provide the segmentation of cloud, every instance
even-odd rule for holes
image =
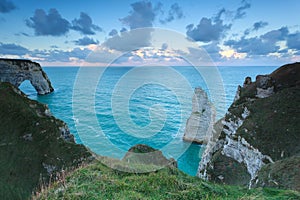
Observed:
[[[250,55],[266,55],[270,53],[273,53],[279,50],[280,47],[275,44],[271,42],[263,41],[261,38],[257,37],[253,37],[255,38],[251,38],[247,39],[243,38],[242,39],[238,41],[230,40],[224,43],[224,44],[233,48],[238,52],[241,53],[246,53]]]
[[[141,1],[131,4],[132,10],[129,15],[119,20],[123,23],[123,24],[129,26],[131,30],[134,29],[146,27],[152,27],[156,16],[156,12],[160,10],[161,8],[161,4],[155,4],[157,5],[153,7],[151,2],[145,1]]]
[[[168,48],[168,44],[167,43],[163,43],[161,47],[161,50],[166,50]]]
[[[0,0],[0,13],[8,13],[15,9],[16,9],[16,7],[14,3],[8,0]]]
[[[41,61],[46,62],[70,62],[72,58],[75,58],[79,60],[85,60],[88,55],[92,52],[90,49],[86,48],[80,49],[82,48],[73,48],[75,49],[65,51],[63,50],[54,49],[48,50],[35,50],[29,53],[29,55],[38,59]]]
[[[151,33],[152,29],[151,28],[148,28],[144,29],[138,29],[127,32],[121,32],[121,34],[107,39],[103,44],[103,46],[108,47],[108,48],[123,52],[131,51],[137,49],[150,46],[151,42],[150,43],[151,37]]]
[[[282,28],[275,30],[270,31],[265,34],[261,36],[261,38],[267,40],[267,41],[276,42],[280,40],[283,40],[288,36],[289,32],[288,28],[286,27],[282,27]]]
[[[252,32],[254,31],[258,31],[258,30],[267,26],[268,24],[268,22],[260,21],[256,22],[255,22],[251,28],[249,28],[244,31],[244,35],[248,35]]]
[[[13,44],[14,43],[9,44],[5,44],[0,42],[0,54],[5,55],[17,55],[19,56],[27,54],[29,51],[28,49],[19,45]]]
[[[251,6],[252,5],[245,0],[243,0],[240,7],[239,7],[234,11],[229,11],[224,8],[220,9],[216,15],[216,16],[210,18],[204,17],[200,20],[199,24],[196,27],[194,24],[190,24],[186,26],[187,32],[186,31],[187,36],[191,38],[196,41],[207,42],[218,41],[224,37],[226,32],[226,31],[230,30],[232,25],[231,23],[227,24],[225,24],[222,18],[223,14],[230,18],[232,22],[237,19],[239,19],[243,18],[246,14],[246,10],[250,8]],[[250,30],[246,30],[244,35],[249,34]],[[256,24],[256,26],[263,25],[265,24]]]
[[[221,49],[219,43],[216,41],[205,45],[201,45],[201,49],[202,47],[208,54],[212,59],[214,61],[220,61],[221,59],[221,54],[220,56]]]
[[[82,38],[74,41],[74,42],[76,45],[85,46],[92,44],[99,44],[99,41],[93,39],[88,37],[84,37]]]
[[[24,32],[20,32],[15,34],[17,36],[23,36],[30,37],[30,35]]]
[[[94,35],[95,33],[95,31],[102,31],[102,29],[98,26],[94,24],[93,23],[91,17],[87,14],[83,12],[80,13],[80,17],[79,19],[75,19],[72,21],[72,25],[71,29],[78,31],[85,35]]]
[[[92,18],[91,20],[90,16],[83,12],[80,13],[80,18],[78,19],[74,19],[72,22],[72,26],[69,21],[63,18],[62,17],[56,9],[53,8],[49,10],[49,14],[48,14],[42,9],[36,9],[35,12],[34,16],[29,19],[26,20],[26,25],[29,27],[34,29],[35,33],[35,35],[40,36],[60,36],[64,35],[69,32],[70,28],[81,33],[85,35],[94,35],[96,30],[97,31],[102,31],[102,29],[98,26],[92,23]]]
[[[212,43],[200,46],[205,49],[208,54],[214,54],[219,53],[220,50],[219,43],[215,42],[212,42]]]
[[[123,27],[120,31],[122,34],[122,32],[126,32],[127,30],[127,29]]]
[[[34,16],[29,19],[26,20],[26,25],[29,27],[34,29],[35,33],[35,35],[40,36],[58,36],[65,35],[69,30],[70,24],[66,19],[62,18],[58,11],[53,8],[49,10],[49,14],[47,14],[44,10],[40,9],[36,9],[35,12]]]
[[[213,20],[208,18],[204,17],[200,20],[200,21],[198,25],[194,28],[194,24],[191,24],[186,27],[187,31],[186,33],[188,37],[189,37],[196,41],[208,42],[213,41],[217,41],[223,37],[225,32],[231,28],[231,24],[227,25],[223,24],[223,21],[219,18],[216,19],[218,20],[211,21]]]
[[[214,18],[214,21],[217,22],[221,21],[221,19],[222,15],[226,13],[227,12],[225,8],[221,8],[223,9],[220,9]]]
[[[145,49],[140,49],[123,54],[116,59],[114,60],[113,65],[128,65],[152,65],[156,63],[160,63],[162,65],[171,65],[175,66],[176,65],[183,66],[188,64],[182,57],[173,51],[171,50],[167,50],[152,48],[147,48]]]
[[[160,20],[161,23],[164,24],[172,21],[176,19],[180,19],[184,17],[182,9],[177,3],[173,3],[175,4],[172,4],[170,10],[169,10],[167,18],[163,20]]]
[[[224,46],[225,45],[229,46],[234,49],[239,53],[246,53],[249,55],[267,55],[270,53],[274,53],[279,51],[280,47],[278,44],[279,41],[283,41],[288,37],[289,33],[287,27],[282,27],[282,28],[275,30],[270,31],[258,37],[246,38],[244,36],[239,40],[229,40],[224,42]]]
[[[116,29],[112,29],[109,33],[109,36],[114,36],[118,34],[118,31]]]
[[[297,33],[290,34],[287,39],[287,44],[288,48],[298,50],[298,56],[300,52],[300,32],[295,32]]]
[[[245,10],[249,9],[251,6],[252,5],[245,0],[243,0],[242,3],[242,5],[241,6],[237,8],[234,18],[235,19],[240,19],[244,17],[245,17],[246,13]]]
[[[102,63],[106,64],[110,63],[121,56],[122,54],[122,53],[116,50],[114,50],[105,46],[101,45],[100,46],[96,46],[98,47],[92,51],[85,59],[86,62],[93,63]]]
[[[256,31],[267,26],[268,24],[268,22],[258,21],[260,22],[255,22],[253,25],[253,30]]]

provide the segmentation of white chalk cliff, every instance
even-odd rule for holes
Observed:
[[[7,59],[0,59],[0,82],[8,82],[12,84],[17,87],[19,87],[23,81],[28,80],[30,81],[33,86],[36,90],[38,94],[42,95],[50,93],[55,90],[52,88],[51,83],[46,74],[38,63],[29,60]]]
[[[207,143],[209,138],[211,137],[212,133],[213,126],[215,122],[215,110],[214,108],[208,99],[206,92],[200,88],[195,88],[194,95],[192,101],[192,112],[186,123],[185,132],[183,138],[184,140],[192,142],[203,143]]]
[[[272,163],[274,161],[267,155],[263,155],[260,151],[249,144],[245,139],[240,136],[236,136],[236,131],[241,127],[245,120],[250,114],[250,112],[247,107],[244,107],[243,111],[239,116],[233,113],[227,112],[226,115],[226,119],[222,121],[223,128],[222,131],[224,133],[223,137],[218,139],[217,141],[213,140],[210,140],[203,154],[202,159],[199,165],[197,176],[203,179],[208,180],[210,179],[206,171],[210,168],[213,169],[213,167],[210,163],[215,152],[220,151],[222,155],[231,158],[239,163],[243,164],[246,168],[250,176],[250,180],[247,186],[251,187],[252,182],[256,177],[258,172],[265,163],[265,159]],[[241,88],[239,85],[234,102],[239,101],[239,95]],[[223,179],[222,174],[218,178]]]
[[[299,155],[300,149],[298,143],[300,138],[299,125],[299,109],[300,63],[295,63],[282,66],[268,75],[258,75],[253,83],[250,77],[246,77],[243,87],[239,85],[234,101],[228,110],[217,133],[215,124],[213,131],[214,137],[210,138],[198,167],[197,176],[203,179],[213,181],[217,183],[248,186],[249,188],[256,187],[267,186],[300,190],[299,184]],[[286,166],[294,170],[286,170]]]

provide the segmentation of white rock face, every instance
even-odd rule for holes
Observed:
[[[8,82],[12,84],[17,87],[19,87],[23,81],[28,80],[29,80],[38,93],[38,94],[42,95],[53,92],[54,91],[53,86],[52,88],[51,83],[46,74],[38,63],[32,62],[28,60],[24,60],[4,59],[0,59],[0,81],[3,82]]]
[[[265,98],[271,96],[273,93],[274,95],[274,86],[268,88],[267,89],[259,88],[257,86],[256,90],[257,88],[257,92],[256,97],[261,98]]]
[[[222,120],[223,127],[222,131],[225,133],[226,137],[225,139],[216,140],[210,139],[202,156],[198,169],[197,176],[203,179],[208,179],[207,170],[209,166],[212,157],[215,152],[221,149],[223,154],[236,160],[239,162],[245,163],[248,171],[252,179],[254,179],[258,170],[262,167],[263,163],[263,159],[267,158],[271,162],[272,162],[270,157],[263,155],[257,150],[247,143],[247,141],[243,138],[239,138],[237,142],[233,137],[238,129],[243,123],[246,118],[250,115],[250,111],[245,107],[243,112],[240,117],[227,112],[227,114],[232,116],[227,120]],[[257,88],[257,92],[256,97],[260,98],[264,98],[269,96],[274,93],[274,87],[269,85],[272,85],[272,80],[270,76],[266,75],[260,75],[256,77]],[[238,86],[236,94],[234,100],[234,102],[240,99],[240,95],[242,87]],[[243,88],[245,88],[252,84],[251,78],[247,77],[244,83]],[[241,159],[243,157],[243,153],[245,153],[245,158]],[[250,181],[249,185],[252,183]]]
[[[263,155],[258,149],[256,149],[252,146],[243,138],[239,137],[237,141],[227,136],[226,137],[226,142],[222,150],[222,154],[244,164],[247,168],[247,170],[251,177],[251,181],[249,183],[249,187],[251,187],[251,182],[256,178],[257,174],[257,173],[265,163],[262,161],[265,159],[269,160],[269,162],[273,162],[271,158],[268,156]]]
[[[222,154],[235,160],[240,163],[244,164],[246,166],[247,170],[251,177],[249,184],[249,188],[251,187],[251,183],[256,177],[258,172],[264,164],[264,160],[268,160],[269,162],[273,162],[271,158],[267,155],[263,155],[260,151],[252,146],[243,138],[239,136],[236,138],[235,134],[239,127],[241,127],[245,119],[250,115],[250,111],[244,106],[244,110],[240,117],[227,112],[231,117],[227,120],[222,121],[223,126],[223,131],[225,134],[225,139],[221,139],[217,141],[210,141],[207,146],[205,151],[203,154],[202,159],[199,164],[197,175],[199,177],[206,180],[210,178],[207,174],[207,168],[209,167],[211,159],[213,155],[216,151],[221,150]]]
[[[215,122],[215,110],[211,103],[209,101],[206,92],[200,88],[195,88],[194,97],[193,95],[192,104],[192,111],[191,115],[187,121],[185,131],[183,138],[184,140],[192,142],[203,143],[207,143],[212,134],[213,126]]]

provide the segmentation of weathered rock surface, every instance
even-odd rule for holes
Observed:
[[[36,90],[38,94],[42,95],[50,93],[55,90],[52,88],[51,83],[46,74],[38,63],[28,60],[6,59],[0,59],[0,81],[3,82],[8,82],[12,84],[17,87],[19,87],[23,81],[28,80],[30,81],[33,86]]]
[[[184,134],[183,139],[187,141],[201,143],[199,144],[205,143],[205,145],[208,141],[208,140],[212,135],[213,126],[215,122],[215,110],[214,108],[208,99],[206,92],[200,88],[195,88],[194,97],[193,95],[192,104],[192,111],[191,115],[187,120]]]
[[[239,86],[235,99],[222,122],[223,126],[221,133],[217,140],[211,140],[207,146],[200,163],[197,175],[201,178],[211,180],[218,183],[222,183],[242,185],[246,185],[250,187],[264,186],[300,190],[299,183],[299,179],[289,177],[289,175],[300,173],[299,163],[300,148],[299,144],[300,138],[300,103],[300,63],[296,63],[280,67],[269,75],[257,76],[255,82],[246,80],[243,87]],[[288,168],[282,167],[287,161],[291,167]],[[294,169],[291,173],[289,168]]]
[[[60,172],[61,170],[76,167],[83,162],[92,158],[90,152],[82,145],[75,144],[73,136],[64,122],[52,116],[47,106],[38,102],[29,99],[17,88],[9,83],[4,83],[0,82],[0,172],[0,199],[28,199],[34,190],[39,188],[40,184],[48,184],[51,176],[54,181],[56,177],[56,172]]]
[[[125,156],[124,156],[122,160],[128,163],[137,163],[141,164],[150,165],[162,166],[162,167],[166,166],[170,166],[177,167],[177,162],[173,159],[167,159],[162,153],[162,152],[149,146],[142,144],[137,144],[129,149]]]

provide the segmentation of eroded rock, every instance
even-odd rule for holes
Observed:
[[[203,143],[207,143],[212,134],[213,126],[215,122],[215,110],[214,108],[208,99],[206,92],[200,88],[195,88],[194,97],[193,95],[192,104],[192,111],[191,115],[188,119],[186,125],[185,132],[183,138],[184,140],[192,142]]]
[[[38,94],[42,95],[50,93],[54,91],[53,87],[52,87],[51,83],[46,74],[38,63],[28,60],[6,59],[0,59],[0,81],[3,82],[8,82],[17,87],[19,87],[23,81],[28,80],[30,81],[33,86],[36,90]]]
[[[269,75],[260,75],[256,77],[256,82],[251,83],[247,82],[243,87],[239,86],[235,100],[228,110],[222,123],[223,125],[220,136],[215,140],[210,140],[202,156],[202,159],[199,165],[197,176],[201,178],[219,183],[233,184],[238,185],[246,185],[249,187],[259,187],[264,186],[280,188],[300,190],[298,178],[292,178],[286,175],[299,173],[298,169],[300,165],[299,159],[300,149],[298,142],[300,139],[299,115],[300,87],[300,63],[284,65]],[[292,169],[290,174],[284,166],[287,166]],[[285,165],[285,161],[289,162],[289,165]]]

